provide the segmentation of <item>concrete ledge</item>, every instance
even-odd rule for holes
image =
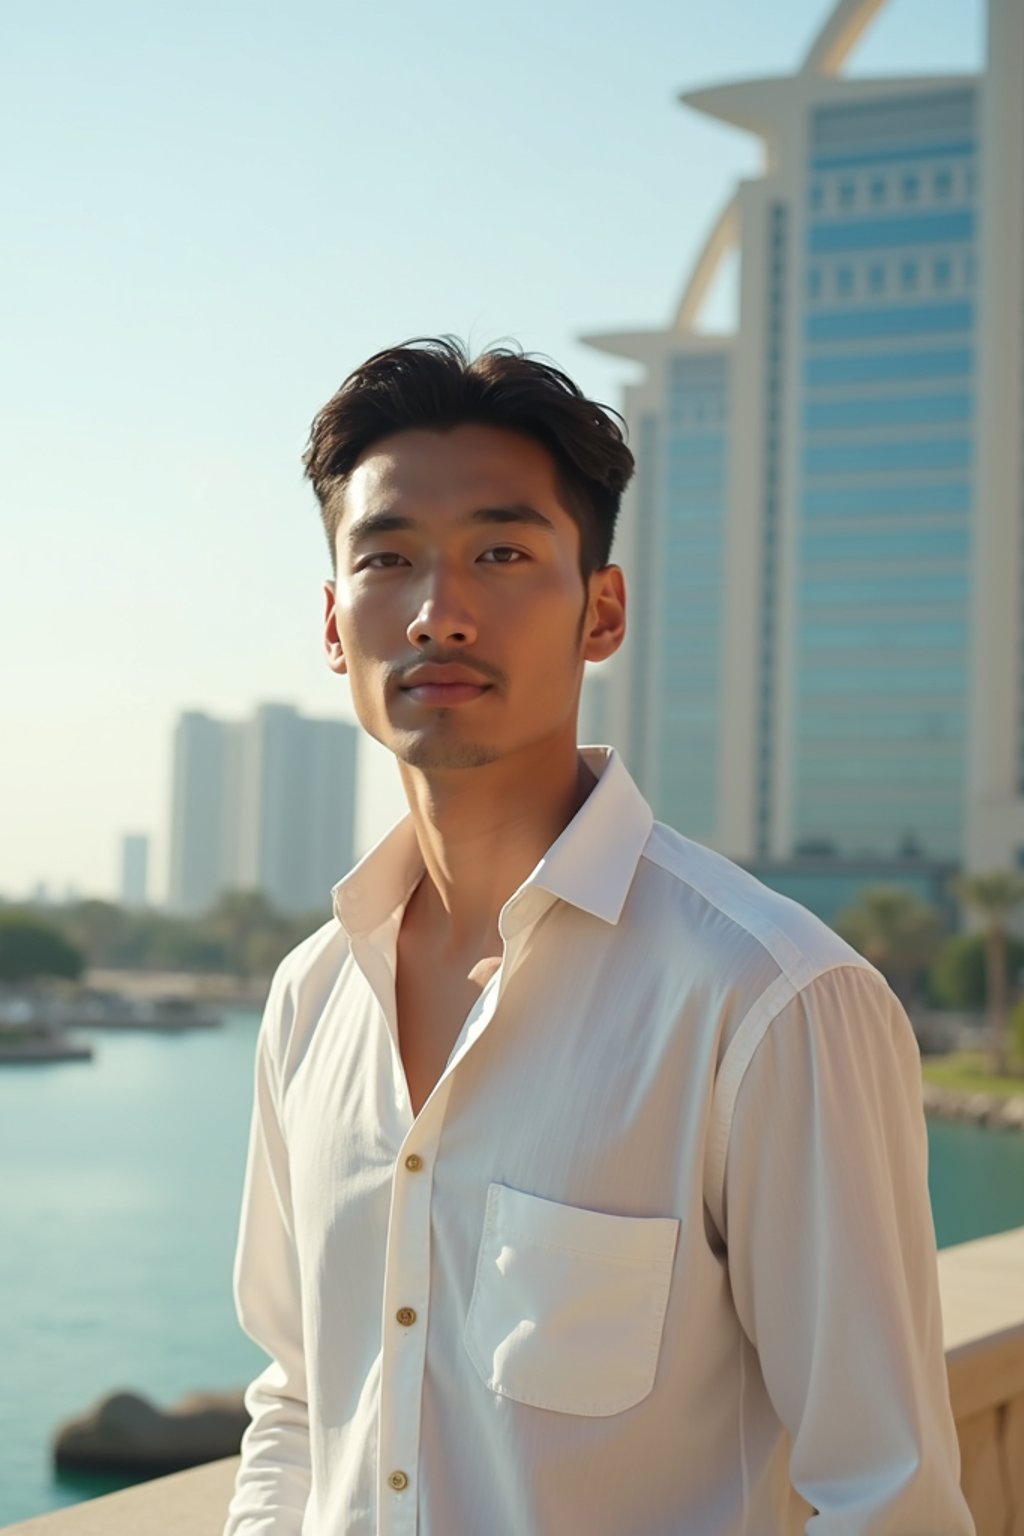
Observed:
[[[239,1457],[232,1457],[93,1499],[4,1528],[4,1536],[221,1536],[232,1491]]]
[[[943,1250],[938,1257],[946,1354],[953,1408],[961,1443],[962,1483],[981,1536],[997,1531],[1024,1530],[1024,1351],[1024,1232],[1023,1228]],[[93,1499],[3,1529],[3,1536],[221,1536],[239,1462],[236,1456]]]

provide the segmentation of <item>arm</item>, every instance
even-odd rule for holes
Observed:
[[[726,1159],[724,1208],[731,1282],[739,1320],[758,1353],[767,1391],[791,1440],[790,1481],[817,1512],[807,1523],[811,1536],[973,1536],[973,1524],[958,1485],[959,1458],[945,1372],[934,1235],[926,1178],[927,1152],[917,1045],[902,1007],[878,972],[846,964],[813,979],[749,1040],[732,1042],[750,1055],[736,1094]]]
[[[278,1031],[283,1003],[279,981],[275,977],[257,1040],[254,1101],[234,1278],[235,1303],[242,1329],[271,1357],[271,1363],[250,1385],[244,1398],[252,1420],[243,1438],[241,1462],[223,1536],[299,1536],[311,1482],[307,1394],[298,1261],[292,1216],[288,1156],[279,1115],[278,1085],[268,1041],[269,1030]]]

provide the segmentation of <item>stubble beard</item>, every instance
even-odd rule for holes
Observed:
[[[428,739],[419,738],[401,746],[395,751],[400,761],[412,768],[430,771],[478,768],[495,762],[501,754],[494,748],[478,742]]]

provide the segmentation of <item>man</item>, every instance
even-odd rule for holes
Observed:
[[[234,1282],[239,1319],[273,1362],[248,1388],[249,1427],[225,1536],[791,1536],[968,1536],[973,1527],[958,1488],[958,1457],[945,1380],[917,1051],[907,1018],[880,974],[809,913],[713,852],[658,824],[614,751],[576,748],[576,712],[585,662],[611,657],[625,634],[624,576],[609,560],[615,516],[633,461],[614,422],[558,371],[505,348],[470,361],[453,341],[429,340],[381,352],[353,373],[315,420],[306,458],[336,565],[326,592],[326,660],[348,678],[360,723],[396,755],[410,813],[334,890],[334,918],[284,960],[272,985],[257,1045],[255,1104]]]

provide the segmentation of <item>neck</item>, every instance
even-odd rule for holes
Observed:
[[[438,771],[399,766],[425,868],[425,877],[414,896],[419,918],[447,949],[500,955],[501,943],[497,925],[501,909],[579,810],[597,781],[577,751],[574,735],[539,743],[524,752],[478,768]]]

